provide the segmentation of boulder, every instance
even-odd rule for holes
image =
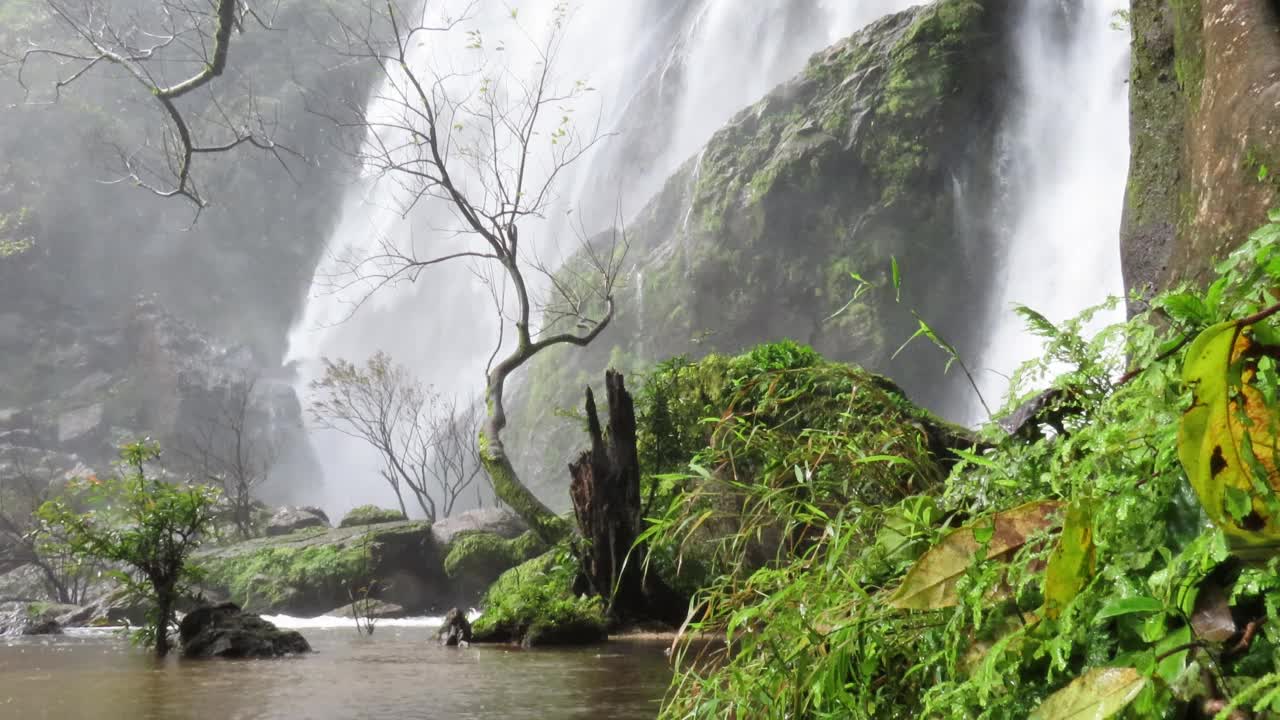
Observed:
[[[530,530],[513,539],[507,539],[495,533],[486,531],[467,532],[457,535],[448,547],[443,566],[445,573],[455,585],[464,598],[471,600],[478,599],[480,593],[491,584],[504,572],[544,553],[550,548]]]
[[[513,513],[503,508],[482,508],[464,512],[435,522],[432,526],[432,534],[439,545],[446,546],[453,542],[460,534],[470,532],[487,532],[508,539],[514,539],[529,529],[526,523]]]
[[[198,608],[184,616],[178,626],[183,658],[270,658],[311,652],[310,645],[299,632],[281,629],[258,616],[243,612],[235,603],[226,603]]]
[[[382,508],[372,505],[363,505],[353,509],[344,516],[340,522],[339,527],[344,528],[359,526],[403,521],[408,519],[401,510]]]
[[[562,546],[507,571],[488,590],[483,601],[483,614],[472,627],[473,641],[480,643],[512,643],[528,647],[542,645],[583,645],[607,641],[607,624],[602,603],[599,598],[580,596],[573,591],[578,567],[568,548]]]
[[[206,571],[205,589],[210,595],[225,596],[250,611],[315,616],[351,602],[351,591],[370,584],[377,589],[372,597],[401,606],[410,614],[429,613],[435,608],[457,604],[441,568],[441,558],[427,522],[405,521],[258,538],[230,545],[202,549],[195,555]]]
[[[450,646],[456,646],[470,643],[472,636],[472,628],[465,614],[455,607],[446,614],[442,625],[437,634],[441,645]]]
[[[61,605],[54,603],[32,602],[10,602],[0,604],[0,635],[9,636],[18,636],[60,634],[63,628],[56,618],[74,608],[73,606]]]
[[[267,523],[265,532],[267,536],[276,536],[287,535],[302,529],[319,527],[327,529],[331,527],[329,519],[322,509],[311,507],[283,507],[276,512]]]

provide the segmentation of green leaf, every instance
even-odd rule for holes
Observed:
[[[1031,720],[1104,720],[1119,713],[1140,693],[1148,680],[1132,668],[1096,668],[1089,671],[1046,699],[1030,716]]]
[[[985,544],[986,550],[984,559],[989,560],[1012,553],[1022,546],[1035,533],[1049,529],[1058,525],[1062,502],[1043,500],[1025,504],[980,520],[951,532],[923,555],[907,573],[902,583],[886,602],[895,609],[929,610],[955,606],[959,601],[956,584]],[[978,530],[990,534],[989,542],[983,543],[978,536]]]
[[[1103,607],[1094,618],[1095,623],[1111,618],[1130,614],[1141,613],[1163,612],[1165,608],[1163,603],[1156,599],[1148,596],[1138,596],[1113,600]]]
[[[1086,585],[1093,576],[1096,569],[1096,549],[1093,539],[1091,510],[1086,502],[1081,501],[1070,504],[1066,511],[1064,525],[1058,543],[1050,557],[1045,571],[1045,609],[1047,618],[1055,619]]]

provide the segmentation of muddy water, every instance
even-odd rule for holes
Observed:
[[[111,636],[70,636],[0,640],[0,718],[18,720],[77,720],[94,718],[140,720],[258,720],[455,719],[489,718],[515,720],[590,718],[637,719],[654,717],[671,676],[659,643],[619,642],[591,649],[525,651],[487,647],[460,649],[443,648],[431,642],[431,630],[423,627],[379,627],[372,638],[360,637],[351,628],[315,628],[302,630],[317,652],[309,656],[279,660],[194,662],[172,658],[161,662]]]

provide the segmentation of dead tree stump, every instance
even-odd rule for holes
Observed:
[[[584,542],[580,553],[583,573],[592,592],[605,599],[610,617],[626,620],[656,619],[670,621],[683,617],[685,608],[672,591],[653,575],[645,573],[646,549],[634,543],[642,530],[640,478],[634,405],[621,373],[609,369],[605,375],[609,418],[606,434],[602,430],[591,388],[586,389],[586,409],[591,447],[569,466],[571,477],[570,493],[578,525]]]

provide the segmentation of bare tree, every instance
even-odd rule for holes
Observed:
[[[57,102],[66,87],[76,84],[98,69],[114,66],[158,111],[166,129],[159,138],[145,138],[131,147],[116,147],[121,173],[113,182],[130,183],[164,197],[184,197],[202,208],[205,204],[191,170],[196,157],[230,151],[245,144],[273,154],[282,163],[294,152],[272,140],[275,121],[263,113],[245,81],[232,92],[222,84],[221,96],[214,91],[215,82],[226,73],[233,36],[251,26],[271,29],[272,14],[258,12],[249,0],[165,0],[138,3],[132,7],[103,0],[43,0],[55,27],[61,30],[62,38],[28,38],[18,47],[0,48],[0,60],[15,69],[16,79],[26,93],[28,102]],[[192,101],[199,94],[204,104]]]
[[[268,477],[279,457],[279,445],[266,419],[258,417],[254,401],[259,379],[238,377],[227,383],[227,390],[214,410],[180,445],[179,454],[185,456],[204,481],[222,489],[225,501],[229,504],[231,520],[240,536],[245,539],[255,536],[254,507],[254,493]]]
[[[31,564],[39,570],[47,595],[60,603],[81,604],[84,600],[90,574],[82,562],[64,552],[35,517],[35,510],[56,496],[64,484],[65,474],[49,467],[35,468],[19,457],[7,465],[7,471],[0,478],[0,562],[9,566]]]
[[[507,62],[510,46],[489,48],[479,31],[465,29],[465,18],[432,18],[429,8],[409,11],[392,0],[370,12],[363,26],[339,20],[347,55],[376,62],[387,80],[368,106],[330,114],[341,126],[364,129],[366,138],[353,153],[368,174],[394,187],[402,214],[426,204],[447,217],[429,251],[381,240],[379,252],[352,260],[335,276],[334,291],[363,293],[356,305],[385,285],[416,279],[424,270],[447,263],[468,262],[491,290],[500,329],[485,375],[486,417],[480,432],[480,458],[497,495],[545,539],[552,542],[568,533],[569,525],[549,510],[521,481],[501,439],[507,420],[503,394],[509,377],[536,355],[556,345],[588,346],[608,326],[614,315],[614,292],[626,252],[626,240],[617,229],[589,242],[583,222],[573,231],[574,263],[556,269],[538,257],[533,241],[520,244],[519,229],[534,227],[555,207],[557,182],[604,137],[597,127],[582,129],[572,120],[575,105],[592,91],[583,81],[562,82],[553,72],[563,43],[568,11],[560,6],[541,39],[519,27],[513,41],[526,44],[535,60],[526,68],[514,68]],[[467,70],[431,59],[430,50],[442,34],[464,30],[476,64]]]
[[[320,428],[333,430],[366,442],[378,452],[383,464],[380,473],[397,497],[401,511],[407,514],[404,496],[408,491],[426,516],[431,521],[450,516],[458,500],[482,471],[474,439],[479,415],[474,409],[460,408],[455,400],[446,401],[420,384],[403,366],[395,364],[385,352],[373,354],[362,369],[347,361],[325,359],[325,375],[312,383],[311,414]]]

